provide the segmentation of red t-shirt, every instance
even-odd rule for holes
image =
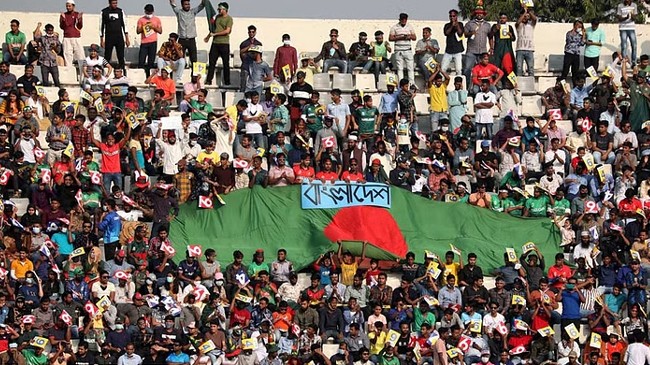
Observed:
[[[101,173],[121,173],[120,158],[120,146],[116,143],[109,147],[106,143],[101,143],[100,148],[102,155],[102,160]]]
[[[251,319],[251,315],[249,311],[245,309],[239,309],[236,307],[231,311],[230,316],[230,327],[234,327],[237,323],[243,326],[247,324],[247,322]]]
[[[331,172],[333,171],[328,172],[322,171],[317,174],[316,175],[316,179],[324,179],[325,181],[334,182],[338,180],[338,176],[336,172]]]
[[[340,179],[346,181],[344,180],[348,179],[352,182],[357,182],[362,181],[364,180],[364,176],[361,172],[352,173],[348,171],[344,171]]]
[[[641,202],[637,199],[633,197],[631,200],[625,199],[624,199],[619,202],[619,206],[618,208],[620,212],[636,212],[637,209],[643,209],[643,206]]]
[[[298,164],[293,166],[294,175],[295,175],[297,182],[301,182],[303,178],[313,179],[315,175],[315,173],[313,167],[303,168]]]

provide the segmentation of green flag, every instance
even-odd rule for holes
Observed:
[[[207,19],[208,21],[208,27],[210,32],[213,33],[216,31],[216,21],[218,14],[212,4],[210,0],[204,0]]]
[[[234,250],[242,250],[248,258],[259,247],[273,252],[280,248],[286,248],[296,270],[306,267],[327,251],[337,249],[336,241],[342,241],[345,248],[358,255],[361,250],[361,242],[368,242],[367,256],[387,260],[404,257],[407,251],[412,251],[422,258],[426,249],[443,256],[452,244],[461,250],[464,258],[471,252],[477,253],[483,270],[490,271],[503,265],[506,248],[519,247],[532,241],[546,257],[553,257],[559,251],[560,233],[549,218],[520,218],[463,203],[446,203],[431,201],[400,188],[391,187],[391,209],[363,206],[332,209],[301,209],[301,186],[262,188],[257,186],[252,189],[243,189],[222,196],[227,204],[213,209],[199,209],[196,200],[182,205],[179,214],[171,224],[170,238],[178,252],[184,252],[187,244],[199,244],[206,249],[213,248],[226,260]]]

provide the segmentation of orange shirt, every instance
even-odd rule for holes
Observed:
[[[294,176],[295,174],[296,180],[297,182],[301,182],[304,178],[313,179],[315,175],[315,171],[314,171],[313,167],[304,168],[299,164],[293,166]]]
[[[356,182],[363,181],[364,177],[362,173],[358,172],[354,173],[350,173],[349,171],[344,171],[340,179],[346,181],[344,180],[348,179],[352,182]]]
[[[322,171],[317,174],[316,175],[316,179],[324,179],[325,181],[334,182],[338,180],[338,176],[336,172],[331,171],[329,172]]]
[[[278,312],[274,312],[272,315],[273,323],[273,327],[277,329],[284,330],[288,331],[292,322],[292,317],[293,317],[288,311],[284,313],[285,314]]]
[[[176,91],[176,85],[174,80],[168,77],[165,81],[161,76],[157,75],[150,80],[152,84],[153,84],[158,88],[162,89],[165,93],[164,98],[169,98],[169,96],[174,96]]]
[[[17,259],[11,262],[11,270],[14,274],[17,279],[24,279],[28,271],[33,271],[34,269],[33,263],[28,259],[27,259],[23,262],[22,263],[21,261]]]

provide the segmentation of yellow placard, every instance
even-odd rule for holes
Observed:
[[[606,174],[604,165],[601,165],[596,168],[596,169],[599,178],[601,182],[605,182]]]
[[[136,114],[136,119],[139,121],[143,121],[147,119],[147,113],[145,112],[141,113]]]
[[[439,305],[439,301],[433,296],[424,296],[423,299],[430,307],[433,307]]]
[[[37,86],[36,89],[38,96],[44,96],[45,94],[45,88],[41,86]]]
[[[482,321],[480,320],[471,320],[469,326],[470,331],[476,333],[481,333],[482,329]]]
[[[630,250],[630,255],[632,259],[639,260],[640,262],[641,258],[639,252],[635,250]]]
[[[500,30],[499,35],[500,33],[500,39],[508,39],[510,38],[509,29],[509,25],[507,24],[501,24],[500,26]]]
[[[103,296],[96,304],[98,308],[102,311],[105,309],[103,308],[109,307],[111,304],[110,298],[107,296]]]
[[[524,306],[526,305],[526,301],[524,297],[514,294],[516,295],[512,295],[512,299],[511,304],[514,305],[520,305]]]
[[[560,81],[560,83],[562,87],[565,92],[565,93],[569,94],[571,91],[570,86],[564,79]]]
[[[593,82],[599,79],[597,72],[594,67],[595,66],[591,66],[587,68],[586,71]]]
[[[99,98],[94,101],[94,105],[98,113],[104,113],[105,109],[104,108],[103,102],[101,98]]]
[[[390,344],[391,346],[395,346],[400,337],[400,333],[399,332],[394,330],[390,330],[387,335],[387,337],[386,342]]]
[[[602,344],[602,339],[600,334],[593,332],[591,334],[590,343],[590,347],[600,349]]]
[[[511,262],[515,263],[519,260],[517,260],[517,256],[515,251],[514,248],[506,248],[506,253],[508,257],[509,262]]]
[[[397,86],[398,84],[398,79],[396,74],[391,73],[387,73],[386,76],[386,85],[390,85]]]
[[[80,93],[80,99],[86,100],[90,102],[94,101],[93,100],[93,97],[87,92],[83,90],[81,90]]]
[[[586,166],[588,171],[592,171],[595,166],[593,155],[589,154],[585,154],[582,159]]]
[[[130,128],[133,129],[139,126],[139,122],[136,117],[135,113],[131,112],[126,115],[126,118],[125,118]]]
[[[528,242],[523,245],[522,246],[522,251],[523,253],[527,253],[534,250],[536,247],[536,245],[532,242]]]
[[[207,72],[207,64],[202,62],[194,62],[193,65],[193,74],[196,75],[205,75]]]
[[[555,332],[554,331],[551,326],[546,326],[548,327],[540,328],[537,332],[543,337],[548,337],[553,336]]]
[[[284,90],[283,86],[276,81],[273,81],[269,86],[271,94],[275,95],[280,94],[281,94],[285,91]]]
[[[435,72],[438,64],[435,59],[435,57],[431,57],[425,62],[425,66],[431,73]]]
[[[460,349],[456,348],[452,348],[448,350],[447,349],[447,353],[449,357],[449,358],[453,358],[458,357],[461,353]]]
[[[575,324],[572,323],[564,328],[568,336],[573,339],[575,340],[575,339],[579,338],[579,332],[575,325]]]
[[[289,64],[283,65],[281,69],[284,77],[285,82],[286,81],[290,81],[291,79],[291,68]]]
[[[607,65],[602,74],[604,76],[610,77],[611,78],[613,77],[615,73],[613,69],[610,65]]]
[[[216,347],[213,341],[211,340],[209,340],[199,345],[199,349],[200,353],[205,354],[215,349]]]
[[[245,350],[255,350],[257,347],[257,339],[249,338],[245,338],[247,339],[242,339],[242,348]]]
[[[520,0],[520,2],[523,7],[530,8],[534,7],[534,1],[532,0]]]
[[[450,250],[457,255],[461,255],[462,251],[456,247],[452,244],[450,244]]]
[[[143,32],[145,37],[150,37],[154,32],[151,22],[147,22],[147,23],[143,25]]]
[[[517,84],[517,77],[515,73],[513,72],[512,72],[507,75],[507,79],[510,81],[513,86],[516,86]]]
[[[47,338],[36,336],[30,341],[30,345],[43,349],[46,347],[49,341]]]
[[[69,142],[66,148],[64,149],[63,154],[69,157],[72,157],[74,152],[74,144],[73,146],[72,142]]]

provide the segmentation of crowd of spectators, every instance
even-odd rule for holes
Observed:
[[[271,65],[262,59],[263,47],[252,24],[239,48],[243,98],[221,110],[207,102],[220,58],[223,87],[230,84],[230,34],[234,25],[227,2],[218,3],[211,33],[203,39],[212,43],[204,82],[198,69],[196,16],[211,4],[170,0],[179,28],[157,47],[163,28],[150,3],[136,24],[140,47],[139,62],[155,92],[146,103],[126,73],[125,48],[131,44],[125,14],[114,0],[101,13],[100,41],[85,52],[79,40],[85,29],[74,0],[68,0],[56,33],[52,24],[38,24],[29,42],[16,19],[12,20],[0,69],[0,190],[4,198],[0,252],[0,365],[183,364],[353,364],[358,365],[539,364],[641,365],[650,362],[648,342],[647,288],[650,265],[647,215],[650,211],[650,58],[644,54],[637,60],[635,24],[637,4],[624,0],[617,9],[622,47],[599,74],[600,54],[606,38],[596,19],[587,30],[579,20],[566,35],[564,66],[555,86],[543,92],[544,114],[519,118],[522,95],[516,78],[534,75],[535,10],[524,5],[513,26],[504,13],[494,25],[485,20],[485,10],[478,6],[464,25],[451,9],[443,43],[431,38],[431,28],[423,27],[421,40],[403,12],[386,37],[377,29],[370,44],[364,30],[348,50],[338,39],[339,31],[333,28],[317,57],[299,56],[286,33]],[[340,248],[321,256],[307,268],[293,268],[292,253],[282,249],[269,261],[263,249],[217,252],[207,243],[194,243],[178,253],[168,235],[181,204],[198,204],[201,209],[221,205],[222,196],[241,189],[275,188],[311,182],[386,183],[428,199],[453,204],[468,204],[500,214],[526,218],[551,219],[561,234],[560,250],[549,264],[534,243],[525,244],[520,255],[505,252],[503,266],[492,272],[481,270],[481,257],[461,251],[408,253],[404,261],[388,263],[366,258],[366,242],[360,258]],[[386,89],[375,106],[371,96],[354,89],[349,105],[340,89],[328,90],[330,103],[322,103],[312,84],[314,75],[336,67],[340,73],[374,73],[375,83],[386,77]],[[72,100],[63,87],[54,102],[44,98],[40,86],[60,86],[58,66],[80,65],[81,100]],[[429,95],[428,119],[422,121],[414,101],[421,91]],[[415,87],[416,69],[426,79],[426,91]],[[9,65],[26,65],[19,79],[9,72]],[[13,198],[30,200],[21,217]],[[398,288],[387,285],[389,274],[401,277]],[[485,275],[494,277],[495,287],[488,290],[483,284]],[[327,342],[339,346],[334,355],[325,352]],[[308,283],[299,282],[297,269],[311,277]],[[568,133],[558,125],[567,120],[573,127]],[[191,82],[181,83],[183,72],[191,72]],[[473,97],[473,110],[467,110],[468,97]],[[164,122],[178,117],[180,124]]]

